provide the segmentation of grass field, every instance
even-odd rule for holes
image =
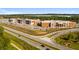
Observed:
[[[10,46],[10,42],[8,38],[6,37],[8,36],[4,37],[0,36],[0,50],[18,50],[16,48],[11,45]]]
[[[33,35],[38,36],[47,34],[47,32],[40,30],[32,30],[24,28],[10,24],[11,25],[7,24],[1,24],[1,25],[9,27],[22,32]]]
[[[79,32],[73,32],[73,33],[71,33],[73,36],[70,35],[68,36],[68,34],[62,36],[57,37],[55,40],[58,43],[65,46],[69,47],[74,49],[79,50]],[[64,38],[68,36],[68,39],[65,40]],[[66,36],[64,37],[64,36]],[[70,37],[72,37],[70,38]],[[75,37],[75,39],[74,38]],[[69,33],[70,34],[70,33]],[[63,37],[63,38],[62,37]],[[78,38],[77,37],[78,37]],[[71,39],[72,38],[72,39]]]

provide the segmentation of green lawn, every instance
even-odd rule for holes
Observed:
[[[5,49],[8,50],[18,50],[16,48],[9,44],[7,48]]]
[[[9,38],[8,40],[6,37],[4,37],[0,36],[0,50],[18,50],[11,45],[10,44]]]
[[[11,25],[7,24],[1,24],[1,25],[9,27],[22,32],[29,34],[38,36],[47,34],[47,32],[40,30],[32,30],[20,27],[10,24]]]
[[[73,33],[69,33],[65,35],[60,36],[55,39],[56,42],[67,47],[69,47],[73,49],[79,50],[79,32],[71,32]],[[73,36],[72,37],[72,35],[73,35]],[[67,37],[68,37],[68,38],[67,39]],[[78,37],[78,38],[77,39],[77,37]],[[75,38],[75,39],[74,40],[74,38]]]
[[[53,36],[51,35],[47,35],[47,37],[51,38]]]

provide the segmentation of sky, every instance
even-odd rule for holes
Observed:
[[[79,14],[79,8],[0,8],[0,14],[48,14],[46,13],[52,14],[50,13],[55,13],[58,14],[56,13],[63,14]]]

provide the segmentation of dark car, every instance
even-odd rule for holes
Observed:
[[[40,46],[44,47],[46,46],[42,45]]]
[[[51,50],[48,48],[46,48],[46,50]]]

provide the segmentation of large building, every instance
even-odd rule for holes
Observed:
[[[76,27],[76,22],[68,21],[56,20],[45,20],[43,21],[39,21],[39,23],[36,22],[35,25],[40,23],[40,27],[48,29],[49,28],[72,28]],[[37,26],[39,26],[38,24]],[[35,21],[36,21],[36,20],[35,19]]]
[[[56,28],[72,28],[76,27],[76,22],[69,21],[57,20],[45,20],[41,21],[40,19],[27,19],[13,18],[9,18],[11,19],[6,19],[1,21],[7,23],[5,22],[9,23],[18,24],[22,25],[20,24],[24,25],[29,25],[33,27],[37,27],[37,29],[43,28],[42,29]],[[27,27],[28,26],[26,26],[26,27]]]

